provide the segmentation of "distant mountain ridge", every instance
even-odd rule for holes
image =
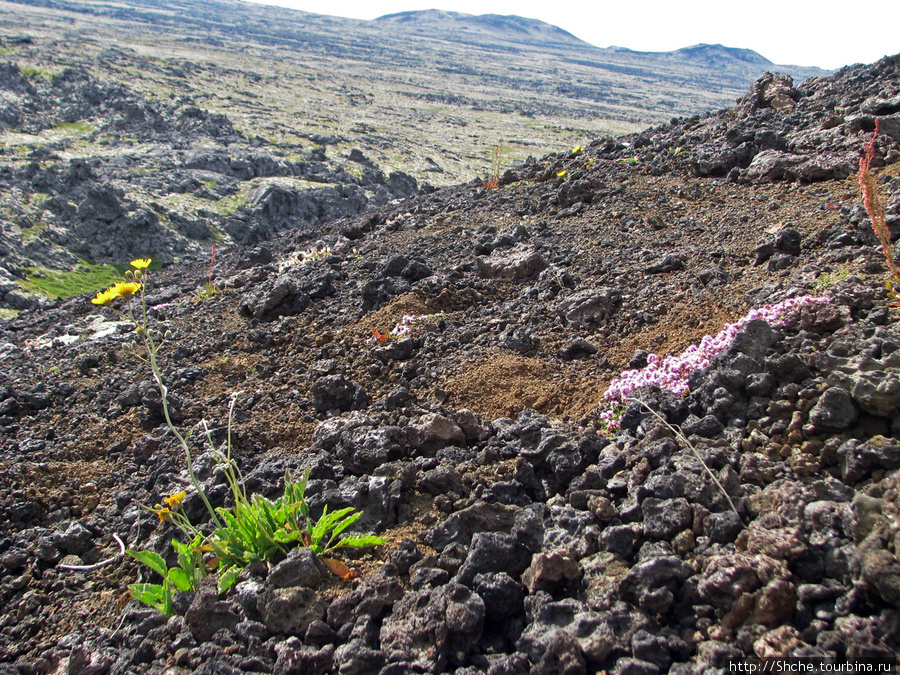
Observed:
[[[374,21],[380,23],[393,23],[425,29],[447,29],[506,34],[515,39],[531,38],[547,43],[570,44],[588,47],[589,43],[556,26],[539,20],[513,15],[501,15],[495,14],[473,15],[457,12],[430,9],[395,13],[378,17]],[[453,33],[439,36],[453,40]]]
[[[702,43],[676,50],[672,53],[686,59],[702,62],[711,63],[724,59],[735,60],[769,67],[775,64],[754,50],[728,47],[718,44]]]
[[[471,44],[479,35],[490,41],[498,40],[551,48],[569,47],[630,58],[671,63],[678,62],[709,67],[744,70],[748,66],[754,69],[773,69],[789,74],[798,80],[813,76],[828,75],[831,71],[813,67],[776,64],[752,49],[730,47],[719,44],[703,43],[665,52],[639,51],[625,47],[613,46],[605,48],[593,45],[556,26],[539,20],[513,15],[484,14],[477,15],[434,9],[398,12],[382,16],[372,20],[379,25],[389,23],[435,39]]]

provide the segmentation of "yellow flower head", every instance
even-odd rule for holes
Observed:
[[[583,149],[581,145],[577,145],[572,149],[572,153],[580,153],[584,150]]]
[[[559,177],[563,177],[566,175],[567,171],[565,169],[557,173],[558,178]]]
[[[186,496],[186,491],[181,491],[181,492],[173,494],[163,499],[163,502],[171,509],[181,504]]]
[[[170,509],[166,507],[163,507],[155,511],[159,518],[160,523],[164,522],[171,517],[172,513]]]
[[[126,282],[117,282],[107,290],[110,292],[116,297],[121,297],[126,298],[138,292],[141,288],[141,284],[136,282]]]
[[[137,259],[130,262],[131,266],[139,270],[143,270],[148,268],[151,262],[151,259]]]
[[[95,297],[91,299],[91,303],[98,305],[104,305],[108,304],[118,296],[109,289],[107,289],[98,292]]]

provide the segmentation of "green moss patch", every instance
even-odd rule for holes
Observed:
[[[79,135],[92,133],[96,130],[96,126],[88,122],[80,121],[82,122],[63,123],[59,123],[54,126],[53,129],[60,132],[64,132],[69,135]]]
[[[54,270],[40,267],[32,268],[27,268],[27,280],[18,282],[27,291],[40,293],[51,298],[70,297],[100,290],[122,279],[123,272],[128,269],[128,265],[102,265],[82,261],[74,270]]]

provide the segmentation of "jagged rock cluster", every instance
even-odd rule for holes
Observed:
[[[340,581],[307,549],[243,570],[234,589],[219,595],[211,579],[195,592],[178,594],[171,619],[127,599],[121,588],[142,572],[131,560],[88,572],[64,571],[59,564],[90,564],[116,552],[111,536],[170,557],[174,529],[145,508],[184,487],[184,459],[162,423],[161,401],[146,369],[125,346],[134,331],[76,297],[0,323],[0,596],[0,667],[12,672],[181,673],[490,673],[690,673],[766,656],[893,657],[900,642],[900,561],[896,556],[900,455],[900,334],[896,309],[885,306],[885,260],[851,186],[830,176],[812,186],[749,181],[710,177],[681,175],[704,149],[685,138],[682,151],[623,163],[604,157],[604,145],[534,161],[507,175],[501,191],[474,185],[442,189],[223,254],[213,271],[219,294],[191,303],[208,272],[202,262],[172,265],[154,275],[148,298],[152,321],[171,333],[163,368],[177,425],[198,431],[205,417],[217,445],[225,440],[224,410],[236,390],[235,453],[250,492],[278,498],[285,474],[310,469],[309,500],[313,513],[350,506],[362,512],[357,527],[388,539],[381,551],[346,554],[359,579]],[[786,314],[783,328],[751,320],[707,369],[691,374],[686,398],[653,388],[637,392],[614,436],[601,434],[597,407],[605,386],[620,370],[645,366],[649,351],[675,351],[753,308],[810,293],[830,299]],[[810,125],[834,110],[811,95],[794,101],[785,82],[771,77],[753,90],[778,106],[753,110],[746,119],[781,125],[803,105]],[[890,88],[897,58],[847,70],[810,88],[864,101],[855,86]],[[214,504],[229,504],[228,486],[196,433],[194,469]],[[888,166],[881,180],[891,215],[897,215],[896,138],[885,132],[878,149]],[[404,314],[433,315],[414,333],[382,342],[371,332],[397,323]],[[196,523],[205,518],[199,496],[188,495],[182,508]],[[669,142],[670,128],[645,133],[649,149]],[[278,218],[277,200],[247,219]]]
[[[596,143],[601,157],[613,159],[634,159],[656,173],[673,171],[685,175],[725,177],[729,180],[759,183],[783,180],[808,182],[847,178],[859,169],[859,136],[874,132],[876,118],[880,121],[882,133],[895,141],[900,140],[900,87],[897,76],[900,66],[896,58],[886,58],[872,65],[843,68],[832,76],[808,78],[795,87],[790,76],[768,74],[756,82],[735,107],[708,115],[675,119],[669,124],[621,139],[611,139]],[[898,158],[895,150],[884,159],[894,163]]]

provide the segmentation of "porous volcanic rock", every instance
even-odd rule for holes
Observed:
[[[234,505],[216,454],[231,452],[249,494],[278,500],[287,477],[306,477],[306,501],[314,518],[351,507],[361,515],[348,532],[383,535],[385,545],[333,551],[355,575],[305,549],[244,566],[233,587],[219,594],[215,575],[173,598],[172,618],[139,603],[125,592],[128,583],[161,583],[153,571],[119,552],[118,536],[130,549],[154,551],[174,565],[171,540],[184,535],[152,507],[187,488],[182,511],[203,532],[214,526],[189,477],[184,449],[165,424],[163,404],[129,320],[81,295],[25,309],[0,323],[0,667],[19,672],[502,673],[691,672],[757,657],[890,658],[900,643],[897,522],[900,461],[900,319],[886,292],[887,263],[849,176],[876,119],[891,120],[899,59],[894,57],[794,86],[781,77],[764,78],[737,108],[528,162],[497,191],[475,183],[436,190],[281,232],[261,245],[223,249],[215,259],[169,261],[145,276],[148,322],[165,337],[158,357],[171,415],[191,451],[192,470],[215,508]],[[624,371],[650,367],[697,344],[718,353],[685,377],[683,394],[652,385],[633,390],[607,426],[605,388]],[[67,166],[65,184],[82,184],[81,201],[56,200],[51,206],[75,220],[109,226],[143,212],[114,187],[98,191],[99,165]],[[875,174],[892,224],[898,213],[898,140],[885,130],[878,140]],[[763,152],[780,152],[829,171],[755,179],[748,169]],[[257,160],[243,167],[225,146],[194,163],[221,176],[288,166]],[[228,129],[159,103],[160,122]],[[83,107],[102,86],[69,74],[63,83]],[[811,295],[821,300],[763,319],[762,307]],[[34,95],[9,67],[4,76],[17,97]],[[235,220],[266,228],[261,210],[247,208]],[[197,297],[207,281],[218,291]]]

